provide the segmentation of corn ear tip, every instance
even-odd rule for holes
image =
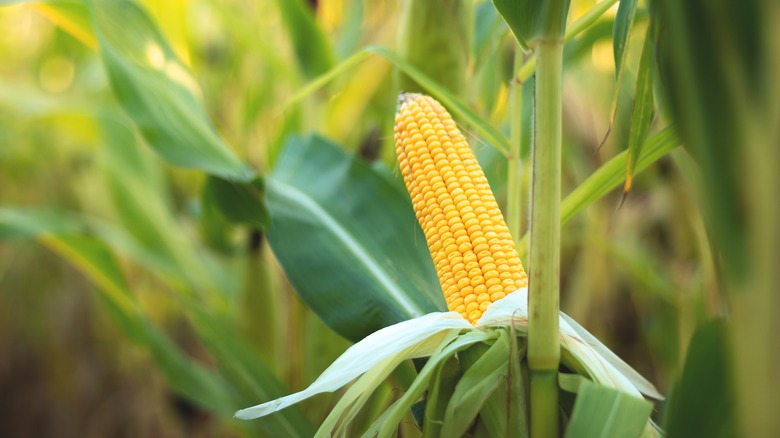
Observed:
[[[403,105],[410,101],[418,98],[422,96],[420,93],[408,93],[402,91],[398,97],[397,103],[396,114],[400,112]]]

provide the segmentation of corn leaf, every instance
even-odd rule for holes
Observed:
[[[629,34],[635,14],[637,4],[637,0],[621,0],[615,17],[612,34],[613,44],[613,51],[615,67],[615,73],[619,72],[625,59],[625,50],[627,46],[629,38]]]
[[[415,402],[421,397],[428,388],[435,376],[440,375],[437,370],[457,353],[476,343],[487,342],[495,339],[497,332],[476,331],[460,336],[450,343],[442,344],[442,348],[431,356],[412,384],[402,396],[378,418],[372,426],[364,433],[364,437],[376,436],[382,438],[396,436],[399,424]]]
[[[204,190],[204,195],[208,201],[217,206],[224,216],[232,222],[248,224],[258,229],[263,229],[270,225],[270,218],[264,203],[264,181],[259,177],[246,184],[239,184],[218,177],[210,176],[207,180]]]
[[[589,380],[584,380],[579,383],[578,393],[565,436],[569,438],[586,438],[593,437],[604,438],[613,437],[617,438],[630,437],[638,437],[647,425],[650,413],[652,409],[652,403],[645,400],[608,387],[597,384]]]
[[[316,77],[330,69],[333,63],[332,49],[324,33],[315,20],[313,12],[307,2],[303,0],[277,0],[284,24],[289,33],[296,57],[303,73],[308,78]]]
[[[613,128],[617,110],[626,58],[627,58],[627,49],[630,37],[630,32],[634,18],[637,0],[624,0],[620,2],[613,29],[613,54],[615,58],[616,85],[611,104],[609,117],[608,128],[599,146],[604,144],[609,136]]]
[[[48,0],[46,1],[29,1],[32,7],[40,14],[45,17],[88,47],[93,50],[97,49],[98,45],[91,26],[89,14],[84,2],[80,0]]]
[[[535,39],[546,37],[564,37],[565,27],[569,4],[569,0],[540,1],[536,0],[493,0],[494,5],[508,25],[520,46],[525,50],[531,49]]]
[[[640,154],[651,125],[653,113],[653,83],[654,69],[653,60],[654,50],[652,26],[648,26],[640,62],[634,97],[627,152],[626,175],[623,193],[625,197],[630,190],[637,163],[637,158]]]
[[[116,99],[124,110],[137,125],[147,143],[166,160],[176,166],[199,169],[223,178],[239,182],[250,182],[252,173],[222,140],[211,123],[201,101],[201,92],[195,80],[170,47],[145,11],[135,3],[128,1],[95,0],[88,3],[95,33],[101,48],[100,52]],[[129,27],[134,32],[126,32]]]
[[[442,430],[442,436],[463,436],[466,432],[488,398],[498,387],[500,379],[505,378],[508,369],[509,349],[508,330],[496,330],[499,336],[489,348],[472,364],[463,364],[468,367],[458,383],[446,410]],[[478,348],[482,345],[476,345],[472,348]]]
[[[417,224],[408,200],[393,186],[362,162],[321,138],[311,137],[306,139],[292,138],[286,145],[273,172],[267,178],[267,201],[273,224],[268,233],[269,242],[286,275],[306,303],[331,327],[343,336],[356,341],[382,327],[434,311],[446,309],[424,237]]]
[[[697,329],[692,338],[680,379],[677,383],[667,406],[664,428],[669,438],[692,436],[727,437],[738,435],[736,428],[735,415],[734,385],[729,351],[727,327],[724,321],[714,320],[704,324]]]

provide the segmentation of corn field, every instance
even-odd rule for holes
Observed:
[[[0,0],[0,353],[0,437],[194,436],[337,437],[779,437],[780,333],[780,278],[780,3],[772,1],[676,0],[227,0]]]

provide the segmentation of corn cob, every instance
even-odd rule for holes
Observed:
[[[396,115],[395,138],[398,162],[418,220],[424,232],[438,275],[448,308],[460,314],[474,325],[490,304],[527,285],[527,278],[510,233],[487,181],[471,149],[448,112],[433,98],[419,94],[401,94]]]

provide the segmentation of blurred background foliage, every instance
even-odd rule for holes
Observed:
[[[457,38],[451,62],[431,66],[415,50],[426,32],[408,31],[410,2],[398,0],[245,1],[173,0],[129,2],[72,1],[2,2],[0,13],[0,261],[0,436],[165,436],[310,435],[332,407],[333,395],[324,395],[268,419],[244,424],[230,419],[233,411],[307,386],[348,345],[376,328],[443,305],[424,244],[395,169],[392,129],[399,78],[406,90],[427,86],[426,74],[466,111],[457,113],[502,205],[506,204],[506,159],[487,128],[508,139],[514,40],[490,2],[442,1],[446,27],[429,16],[431,40]],[[748,107],[765,121],[777,120],[775,94],[769,93],[755,106],[740,99],[772,81],[776,59],[763,60],[778,45],[771,35],[750,36],[748,24],[769,18],[745,12],[730,26],[719,23],[729,12],[715,4],[706,18],[733,33],[698,41],[691,9],[660,0],[658,7],[640,1],[629,15],[624,56],[612,49],[624,23],[615,4],[566,44],[564,72],[564,197],[631,143],[634,85],[640,76],[644,36],[657,38],[659,73],[649,78],[651,112],[645,127],[651,138],[677,118],[687,148],[676,148],[635,178],[622,207],[620,189],[588,200],[563,229],[561,307],[668,395],[680,378],[691,337],[702,323],[728,314],[727,288],[753,287],[719,271],[721,253],[729,265],[753,262],[754,243],[717,238],[737,228],[752,236],[748,222],[759,215],[771,241],[774,212],[761,210],[776,188],[771,179],[750,203],[752,215],[740,216],[743,185],[727,185],[747,164],[724,173],[736,145],[750,138],[776,148],[776,130],[759,135],[760,121],[731,115]],[[396,373],[366,409],[365,424],[402,391],[414,371],[411,366]],[[374,265],[361,265],[319,218],[328,217],[363,244]],[[769,314],[739,334],[756,342],[743,352],[765,351],[767,362],[778,349],[766,346]],[[720,90],[719,79],[731,85],[733,105],[708,118],[712,103],[697,97]],[[674,51],[719,47],[720,37],[737,43],[707,57],[711,70],[698,71],[699,62]],[[533,78],[525,78],[522,163],[527,167]],[[571,4],[570,23],[589,11],[597,2],[585,0]],[[699,76],[725,69],[733,74],[696,87]],[[386,291],[359,293],[380,282],[366,271],[390,278]],[[750,305],[774,310],[771,299],[759,294]],[[330,257],[340,273],[324,271],[321,257]],[[702,338],[722,338],[721,329],[709,327]],[[763,83],[744,90],[741,74]],[[719,137],[701,127],[715,124],[726,133]],[[395,287],[402,289],[400,304],[390,301]],[[469,14],[445,15],[467,4]],[[650,33],[649,22],[659,15],[661,24]],[[777,17],[777,7],[766,6],[768,17]],[[715,193],[732,193],[721,205]],[[663,403],[652,416],[664,420]],[[341,292],[320,296],[318,287]],[[721,145],[714,153],[700,145]],[[411,418],[403,430],[415,431]],[[732,248],[743,256],[730,260]]]

